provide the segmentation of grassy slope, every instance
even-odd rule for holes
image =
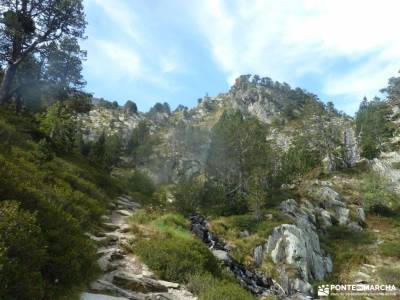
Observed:
[[[384,180],[369,172],[365,167],[355,168],[333,174],[327,178],[333,182],[335,190],[339,192],[349,205],[362,205],[367,213],[367,217],[364,231],[359,233],[353,233],[342,227],[331,228],[326,236],[321,237],[322,246],[326,248],[333,256],[334,268],[330,277],[325,279],[324,283],[351,283],[360,278],[359,271],[372,277],[367,282],[379,284],[391,284],[400,285],[400,266],[399,262],[400,254],[400,215],[399,210],[400,196],[392,191]],[[383,214],[374,210],[373,205],[377,203],[387,205],[391,208]]]
[[[36,215],[36,220],[46,243],[46,261],[41,272],[46,284],[43,288],[45,294],[52,299],[71,299],[76,295],[73,291],[80,285],[88,281],[95,273],[95,257],[92,245],[84,235],[84,232],[94,229],[100,223],[100,217],[105,211],[110,200],[117,194],[121,192],[121,187],[109,176],[89,163],[81,154],[72,154],[68,156],[56,156],[48,161],[42,161],[40,147],[35,140],[40,134],[32,116],[17,116],[6,111],[0,111],[0,118],[0,185],[0,201],[13,200],[20,204],[21,209],[26,210]],[[52,284],[57,277],[58,283]],[[79,253],[84,250],[88,253]]]
[[[234,278],[229,274],[225,272],[204,244],[191,234],[189,230],[189,224],[186,218],[180,214],[170,213],[163,214],[158,212],[138,211],[131,219],[131,227],[136,237],[131,249],[133,253],[138,254],[149,267],[162,279],[176,281],[186,284],[191,291],[200,297],[198,299],[205,300],[223,299],[230,300],[246,300],[255,299],[250,293],[241,288]]]

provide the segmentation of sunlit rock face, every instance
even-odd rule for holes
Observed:
[[[356,207],[349,205],[344,198],[334,188],[332,182],[328,181],[316,180],[304,183],[305,196],[310,200],[303,199],[298,202],[291,198],[280,203],[280,210],[292,219],[293,224],[282,224],[274,228],[263,247],[264,256],[259,255],[260,245],[254,249],[253,255],[257,265],[261,265],[265,257],[270,257],[280,274],[279,283],[289,295],[297,292],[306,293],[312,293],[311,282],[324,279],[331,273],[333,263],[329,254],[321,248],[319,234],[324,235],[331,226],[346,226],[349,230],[357,232],[362,231],[365,224],[365,213],[362,207]]]
[[[242,90],[240,89],[233,89],[230,95],[231,101],[232,109],[241,111],[243,113],[247,113],[266,123],[271,123],[274,115],[279,113],[278,109],[276,105],[272,100],[271,92],[265,89],[255,88]]]
[[[94,140],[100,136],[103,132],[108,135],[118,134],[127,139],[132,130],[137,127],[140,121],[144,119],[143,114],[138,113],[134,113],[128,112],[120,108],[106,108],[99,106],[95,106],[88,114],[83,114],[79,117],[82,125],[82,129],[85,135],[84,137],[89,140]]]
[[[292,89],[288,84],[275,82],[268,78],[254,78],[246,76],[239,77],[229,91],[213,97],[206,96],[198,100],[198,105],[190,109],[181,105],[172,112],[167,103],[158,103],[146,113],[112,104],[105,106],[97,102],[89,113],[81,115],[80,119],[84,135],[83,139],[94,141],[104,132],[107,136],[114,135],[120,135],[123,140],[123,145],[127,145],[132,130],[136,128],[141,121],[145,121],[151,128],[151,133],[158,140],[145,162],[140,165],[134,163],[132,157],[124,156],[122,161],[134,165],[149,174],[156,183],[174,183],[204,174],[208,150],[210,145],[212,128],[226,111],[240,111],[244,118],[254,117],[267,125],[265,140],[277,147],[278,151],[286,152],[297,137],[312,134],[320,129],[315,116],[307,112],[306,106],[311,104],[317,107],[323,106],[315,96],[299,88]],[[329,170],[352,166],[357,162],[359,157],[356,138],[350,121],[345,117],[335,113],[333,118],[330,122],[338,128],[339,134],[337,144],[345,149],[336,152],[343,153],[343,157],[332,157],[327,164]],[[191,127],[205,134],[201,140],[194,136],[191,138],[199,140],[196,146],[189,149],[180,147],[186,143],[178,134],[180,126]],[[316,148],[320,142],[318,138],[307,138],[311,146]]]
[[[275,264],[286,264],[293,265],[297,267],[300,275],[300,279],[308,282],[312,280],[320,280],[327,276],[332,270],[332,262],[330,257],[321,249],[317,232],[316,224],[315,209],[311,207],[299,206],[294,199],[290,199],[281,203],[281,209],[293,217],[295,224],[284,224],[275,228],[269,237],[264,250],[270,255]]]
[[[395,191],[400,192],[400,169],[392,167],[396,164],[400,162],[400,154],[397,152],[387,152],[381,154],[379,158],[375,158],[371,163],[372,168],[376,173],[385,178],[390,182],[392,186]]]
[[[353,167],[360,159],[360,152],[358,147],[358,143],[356,137],[354,129],[351,127],[346,127],[344,130],[343,138],[344,150],[344,161],[347,167]]]

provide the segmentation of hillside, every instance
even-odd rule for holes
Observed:
[[[306,91],[264,78],[241,76],[228,92],[200,99],[198,105],[191,109],[181,106],[172,112],[168,104],[156,104],[148,113],[138,112],[133,101],[123,107],[103,100],[88,105],[89,96],[54,103],[41,113],[14,113],[11,106],[1,111],[1,161],[2,233],[16,233],[14,240],[2,236],[2,243],[8,246],[2,257],[8,275],[1,290],[4,299],[70,299],[87,285],[90,293],[82,294],[83,299],[92,299],[94,293],[136,298],[162,295],[168,299],[218,299],[224,295],[230,299],[268,297],[305,299],[313,295],[317,284],[335,282],[398,283],[398,242],[399,211],[398,98],[388,91],[388,100],[363,101],[355,119],[347,116]],[[18,289],[16,283],[23,285],[25,289]],[[17,234],[19,228],[27,228]]]
[[[390,279],[396,281],[397,263],[389,263],[392,254],[387,254],[389,258],[381,257],[381,248],[395,247],[392,241],[398,226],[397,163],[397,106],[391,101],[374,101],[364,104],[372,111],[383,108],[385,113],[381,119],[372,112],[368,115],[375,119],[375,128],[382,122],[390,134],[381,145],[380,154],[369,161],[361,156],[370,148],[359,130],[360,122],[371,122],[363,119],[361,108],[356,120],[339,112],[331,104],[325,105],[315,96],[303,90],[256,76],[241,76],[227,93],[199,99],[199,104],[191,109],[180,107],[172,112],[167,104],[157,104],[147,113],[136,112],[129,114],[122,108],[106,108],[97,106],[94,113],[80,116],[88,137],[93,140],[101,132],[110,136],[120,135],[122,143],[121,159],[113,170],[115,175],[145,182],[150,180],[154,183],[153,192],[144,197],[141,186],[133,184],[139,198],[146,207],[188,214],[199,213],[208,215],[208,228],[227,244],[223,249],[234,259],[244,265],[270,276],[287,295],[311,295],[315,283],[348,281],[380,283]],[[146,254],[145,261],[151,265],[156,256]],[[380,237],[383,225],[391,234]],[[139,120],[126,125],[125,120]],[[147,227],[140,224],[140,232]]]
[[[244,300],[267,299],[298,300],[325,299],[400,299],[400,77],[392,77],[381,91],[382,98],[363,99],[354,117],[347,115],[307,90],[257,75],[240,75],[228,90],[198,99],[196,105],[171,107],[168,102],[156,103],[146,112],[140,111],[134,101],[117,102],[95,97],[93,93],[116,99],[136,98],[140,105],[153,98],[190,101],[200,89],[215,91],[241,72],[267,72],[294,82],[301,82],[336,103],[361,100],[355,95],[376,93],[376,84],[391,72],[399,50],[393,14],[398,8],[388,4],[361,5],[299,3],[227,1],[190,2],[168,1],[1,0],[0,5],[0,300]]]

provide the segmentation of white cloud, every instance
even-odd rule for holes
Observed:
[[[103,33],[98,30],[95,23],[89,25],[89,39],[86,43],[89,54],[87,65],[93,74],[105,72],[109,77],[129,76],[134,80],[142,80],[166,91],[175,91],[180,88],[174,81],[174,76],[196,72],[202,63],[193,48],[206,46],[219,69],[225,74],[227,82],[231,84],[238,75],[246,73],[255,73],[295,85],[301,84],[308,77],[320,82],[323,96],[328,101],[332,96],[340,102],[339,107],[348,112],[353,112],[359,101],[364,95],[371,97],[385,86],[388,78],[396,74],[400,66],[400,38],[398,34],[398,13],[400,9],[400,0],[211,0],[195,1],[173,0],[151,6],[145,1],[115,0],[85,0],[86,4],[95,9],[98,18],[110,25]],[[97,36],[101,36],[101,40],[91,40]]]
[[[165,53],[162,54],[160,58],[160,64],[159,62],[160,68],[162,73],[176,73],[184,71],[184,67],[176,49],[171,48]]]
[[[130,37],[131,41],[133,40],[139,44],[143,40],[139,33],[139,31],[135,29],[139,23],[137,16],[133,13],[131,8],[127,4],[127,2],[123,1],[97,0],[85,0],[88,2],[102,8],[107,15],[107,17],[111,19],[111,21],[118,25],[118,29],[122,31]]]
[[[99,41],[95,43],[103,53],[104,57],[108,58],[109,63],[104,64],[108,66],[112,65],[121,69],[125,71],[120,73],[125,77],[127,72],[131,77],[135,78],[140,77],[142,72],[141,68],[140,59],[139,55],[131,49],[124,48],[123,46],[113,42],[107,41]]]
[[[207,0],[189,8],[197,22],[199,29],[205,36],[215,60],[226,74],[227,80],[231,83],[236,74],[249,73],[256,73],[295,84],[303,75],[312,74],[320,76],[323,82],[323,92],[329,96],[343,95],[349,99],[353,97],[356,101],[364,94],[373,94],[386,85],[388,77],[393,76],[400,67],[400,38],[398,34],[398,13],[400,9],[400,0],[382,0],[378,1],[362,0],[271,0],[267,1],[261,0],[248,1],[244,0]],[[332,69],[339,59],[352,63],[352,67],[343,66]],[[362,63],[357,63],[361,58],[365,58]]]
[[[142,80],[152,84],[157,87],[167,91],[175,91],[181,88],[177,84],[173,84],[162,75],[180,72],[184,70],[183,62],[178,54],[178,50],[175,46],[165,45],[149,27],[150,21],[140,14],[140,11],[136,11],[129,0],[112,1],[106,0],[86,0],[86,5],[102,9],[102,14],[97,17],[103,17],[109,24],[109,29],[106,35],[112,33],[111,37],[101,36],[102,39],[90,38],[85,42],[85,46],[89,51],[88,63],[85,65],[91,69],[93,73],[106,72],[115,79],[128,76],[132,80]],[[96,28],[96,24],[89,24],[89,29],[94,32],[93,36],[96,37],[99,33]]]

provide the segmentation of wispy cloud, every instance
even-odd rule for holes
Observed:
[[[397,68],[400,68],[400,39],[398,35],[398,13],[400,9],[400,2],[395,0],[369,1],[325,0],[327,1],[312,0],[294,1],[290,0],[250,1],[238,0],[234,1],[209,0],[198,3],[192,14],[197,17],[198,27],[205,37],[216,62],[226,74],[226,78],[230,83],[240,73],[257,73],[296,84],[301,77],[310,74],[323,77],[323,92],[329,96],[343,95],[349,98],[354,97],[354,101],[358,101],[360,95],[374,93],[384,86],[388,77],[395,74]],[[335,68],[335,63],[343,58],[352,65]],[[370,53],[369,57],[361,63],[357,63],[358,58]]]
[[[341,109],[351,113],[355,111],[359,101],[364,95],[371,97],[385,86],[388,78],[395,75],[400,67],[400,39],[398,35],[398,13],[400,9],[400,0],[365,1],[367,0],[216,0],[191,1],[177,0],[147,2],[142,0],[84,0],[91,18],[88,30],[89,39],[85,44],[90,56],[85,68],[92,74],[104,74],[117,86],[122,78],[139,84],[142,93],[159,96],[154,90],[169,92],[170,99],[180,98],[185,99],[197,97],[209,89],[222,91],[241,74],[255,73],[295,85],[301,85],[320,95],[322,99],[335,101]],[[101,78],[97,75],[96,80],[101,84]]]
[[[129,1],[122,0],[118,1],[100,0],[86,0],[87,6],[91,5],[102,10],[102,17],[105,17],[111,32],[105,32],[110,35],[107,39],[89,39],[85,46],[90,49],[89,54],[96,58],[86,66],[95,68],[99,70],[99,62],[101,61],[105,71],[115,79],[122,77],[129,77],[133,80],[142,80],[167,91],[176,91],[180,87],[169,80],[162,74],[180,72],[183,68],[183,62],[179,60],[176,49],[162,44],[162,40],[157,40],[157,38],[153,33],[149,32],[148,25],[148,20],[136,12]]]

